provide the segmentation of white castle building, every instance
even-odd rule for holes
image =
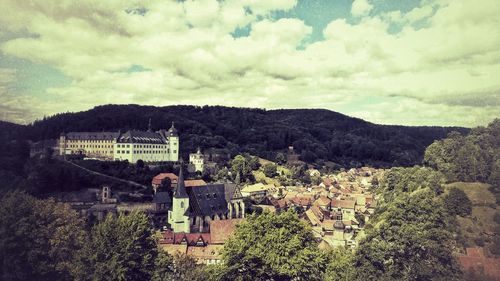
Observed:
[[[139,160],[146,162],[177,162],[179,158],[179,138],[178,133],[172,121],[172,127],[168,130],[163,129],[155,132],[151,131],[151,124],[149,122],[148,131],[143,131],[131,130],[124,133],[118,132],[73,132],[61,134],[59,141],[59,147],[60,155],[85,155],[86,157],[101,160],[127,160],[131,163],[135,163]]]
[[[200,148],[198,146],[198,149],[196,153],[190,153],[189,156],[189,162],[193,167],[195,172],[203,172],[204,168],[204,162],[205,160]]]

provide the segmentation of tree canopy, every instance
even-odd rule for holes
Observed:
[[[223,254],[225,268],[223,280],[321,280],[326,264],[325,256],[321,253],[309,227],[303,222],[299,220],[297,214],[292,211],[287,211],[278,215],[266,212],[258,216],[249,216],[247,221],[239,225],[234,236],[226,242]]]
[[[500,165],[500,119],[496,119],[486,127],[480,127],[472,129],[471,133],[465,136],[456,132],[450,133],[446,139],[436,141],[429,146],[425,152],[424,163],[440,171],[446,176],[449,181],[464,181],[468,182],[473,181],[489,182],[494,184],[498,184]]]
[[[83,221],[76,212],[68,205],[61,203],[57,203],[52,200],[40,200],[21,192],[12,192],[5,195],[0,201],[0,280],[72,280],[76,269],[74,265],[77,260],[77,253],[84,243],[86,235]]]

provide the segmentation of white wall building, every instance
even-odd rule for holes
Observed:
[[[118,132],[101,132],[97,133],[87,132],[73,132],[61,135],[59,142],[60,150],[61,155],[81,154],[90,157],[101,160],[127,160],[131,163],[135,163],[139,160],[146,162],[177,162],[179,158],[179,136],[172,122],[172,127],[168,130],[163,129],[156,132],[152,131],[150,125],[148,131],[140,131],[132,130],[124,133]]]
[[[196,153],[190,153],[189,158],[190,164],[194,166],[194,171],[197,172],[203,172],[204,168],[204,156],[202,153],[200,148],[198,146],[198,149]]]

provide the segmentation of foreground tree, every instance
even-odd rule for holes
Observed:
[[[67,204],[57,203],[52,200],[39,200],[22,192],[13,192],[5,195],[0,202],[0,280],[72,280],[77,269],[74,265],[77,257],[76,253],[83,245],[86,234],[84,230],[84,223],[75,211]]]
[[[350,249],[344,248],[337,248],[328,253],[328,263],[326,269],[324,281],[340,281],[353,280],[355,271],[354,264],[354,256]]]
[[[355,257],[356,272],[355,276],[357,280],[458,280],[460,276],[460,271],[452,254],[453,242],[451,233],[448,229],[447,216],[440,199],[435,197],[428,187],[413,192],[401,194],[387,205],[386,211],[380,214],[375,218],[374,227],[367,235],[366,239],[361,242]]]
[[[296,213],[291,210],[278,215],[265,212],[258,216],[251,216],[239,226],[234,236],[227,241],[225,245],[223,255],[225,267],[222,280],[321,280],[326,264],[325,255],[321,253],[310,229],[304,222],[300,221]]]
[[[117,217],[110,215],[102,222],[94,227],[91,232],[91,236],[87,244],[82,253],[81,265],[82,273],[77,279],[84,280],[151,280],[155,273],[162,274],[161,272],[156,271],[158,252],[157,244],[152,234],[147,217],[142,213],[134,212],[129,215],[123,215],[121,214]],[[167,263],[164,259],[159,265],[165,265]],[[162,276],[158,276],[158,280],[162,280]]]

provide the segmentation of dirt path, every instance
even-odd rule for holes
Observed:
[[[128,184],[134,186],[139,187],[143,189],[148,189],[148,187],[144,185],[131,181],[118,178],[97,172],[86,168],[70,161],[64,160],[63,161],[65,162],[76,167],[84,170],[92,174],[96,175],[110,179]]]

